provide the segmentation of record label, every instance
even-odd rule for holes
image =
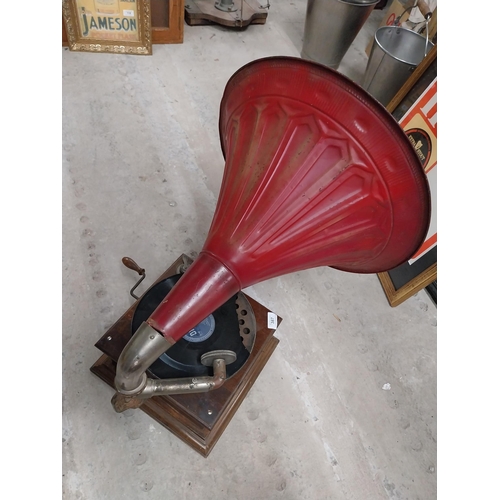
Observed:
[[[214,316],[211,314],[201,322],[195,327],[188,332],[183,338],[189,342],[201,342],[208,339],[213,333],[215,329],[215,321]]]

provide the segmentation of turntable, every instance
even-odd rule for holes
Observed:
[[[278,343],[273,333],[281,320],[241,291],[273,277],[321,266],[329,266],[345,272],[379,273],[393,268],[408,260],[424,241],[430,222],[430,196],[427,178],[414,149],[401,128],[385,108],[360,87],[336,71],[310,61],[286,57],[272,57],[251,62],[236,72],[227,83],[220,107],[219,127],[222,150],[226,161],[219,198],[203,248],[192,263],[183,255],[154,284],[106,333],[95,345],[104,353],[91,370],[117,390],[111,401],[116,412],[140,408],[206,457],[210,452]],[[143,281],[146,272],[127,257],[123,263],[138,272]]]

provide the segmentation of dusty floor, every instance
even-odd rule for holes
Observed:
[[[251,60],[272,55],[300,56],[305,16],[306,0],[273,3],[266,24],[238,32],[215,26],[185,28],[183,45],[155,45],[153,57],[63,52],[63,487],[65,499],[259,499],[316,500],[435,499],[436,491],[436,308],[423,290],[396,308],[390,308],[376,275],[348,274],[325,267],[272,279],[244,291],[284,318],[276,334],[281,342],[210,456],[206,460],[139,410],[117,415],[109,404],[113,391],[88,370],[101,354],[93,345],[134,300],[127,294],[135,278],[120,262],[128,254],[147,270],[146,287],[182,253],[194,255],[201,249],[215,206],[224,165],[218,137],[218,109],[225,83],[236,70]],[[359,83],[368,59],[363,51],[379,23],[383,12],[375,10],[338,69]]]

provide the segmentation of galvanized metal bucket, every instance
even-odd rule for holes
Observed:
[[[413,71],[422,61],[433,45],[424,37],[411,30],[395,26],[386,26],[378,29],[375,34],[375,39],[368,62],[363,82],[363,88],[385,106],[389,103],[409,77]]]
[[[347,51],[379,0],[308,0],[304,33],[304,39],[301,57],[337,69]]]

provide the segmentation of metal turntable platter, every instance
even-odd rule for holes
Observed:
[[[242,293],[238,293],[230,299],[187,333],[165,353],[160,356],[151,366],[149,370],[155,377],[162,378],[188,377],[212,375],[212,368],[202,365],[201,356],[209,351],[220,350],[230,350],[236,353],[237,359],[226,368],[228,378],[235,374],[246,362],[252,349],[255,340],[256,326],[254,314],[250,305]],[[183,274],[178,274],[160,281],[148,290],[140,300],[133,317],[131,328],[133,335],[139,327],[151,314],[171,290]]]

